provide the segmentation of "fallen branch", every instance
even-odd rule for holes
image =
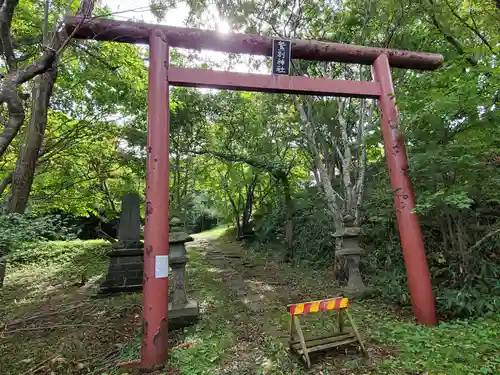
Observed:
[[[170,350],[168,351],[173,350],[184,348],[188,348],[193,345],[194,345],[194,342],[192,342],[188,341],[190,342],[185,342],[178,345],[174,347],[169,349]]]
[[[48,313],[38,314],[34,315],[30,317],[19,319],[5,324],[4,329],[5,330],[7,330],[7,327],[30,321],[36,319],[43,318],[59,314],[76,309],[86,304],[87,303],[80,303],[82,304],[75,305],[71,307],[61,310]]]
[[[96,228],[96,230],[97,234],[101,236],[101,238],[103,238],[107,240],[112,243],[117,243],[118,241],[114,238],[106,233],[101,229],[100,228]]]
[[[25,372],[20,375],[25,375],[32,374],[39,370],[48,362],[58,357],[59,356],[58,354],[45,360],[39,363],[35,366],[31,368]]]
[[[105,327],[91,324],[60,324],[62,325],[43,326],[39,327],[23,328],[5,331],[2,333],[8,334],[17,332],[28,331],[47,330],[61,328],[65,328],[86,327],[90,327],[97,328],[101,330]]]

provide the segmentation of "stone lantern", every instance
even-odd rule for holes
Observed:
[[[169,264],[171,268],[174,279],[174,289],[172,301],[169,305],[169,329],[180,328],[195,323],[199,317],[199,307],[197,301],[188,299],[185,287],[185,271],[186,265],[189,259],[186,254],[186,248],[185,244],[193,240],[193,238],[184,232],[180,220],[173,217],[170,221],[171,230],[169,234]]]
[[[342,245],[341,249],[336,251],[336,257],[343,258],[346,260],[348,277],[348,284],[343,290],[347,295],[356,296],[363,295],[369,290],[363,283],[359,268],[360,257],[364,250],[359,245],[360,227],[352,225],[351,223],[346,223],[343,230],[335,232],[334,236],[338,238],[342,237]]]

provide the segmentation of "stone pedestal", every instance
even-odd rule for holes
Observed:
[[[174,291],[172,301],[169,305],[169,329],[174,329],[184,327],[196,323],[199,318],[199,307],[197,301],[188,299],[185,288],[185,272],[186,264],[189,260],[186,253],[185,243],[194,239],[183,232],[176,231],[173,227],[169,240],[169,261],[174,279]]]
[[[360,227],[345,227],[343,231],[334,233],[336,237],[342,237],[342,248],[336,251],[336,257],[343,258],[345,259],[346,263],[348,278],[348,285],[342,289],[346,296],[357,296],[366,294],[369,290],[364,284],[359,269],[360,257],[363,252],[362,248],[359,245],[359,239]]]
[[[110,259],[108,270],[105,280],[100,287],[99,294],[111,294],[138,291],[142,289],[143,279],[143,248],[137,248],[135,249],[124,249],[112,250],[108,255]]]
[[[189,300],[186,304],[178,305],[172,304],[174,303],[169,303],[168,308],[168,329],[171,330],[177,329],[196,324],[199,319],[199,307],[197,301],[193,300]]]

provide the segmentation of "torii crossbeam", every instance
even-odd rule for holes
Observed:
[[[429,325],[437,324],[435,305],[422,235],[417,215],[412,212],[415,206],[413,189],[408,174],[408,162],[403,137],[399,131],[398,118],[390,67],[425,70],[437,69],[443,63],[443,57],[438,54],[425,53],[302,40],[292,40],[291,56],[295,59],[363,64],[373,66],[375,82],[353,81],[342,81],[317,78],[234,73],[176,67],[169,67],[169,47],[175,47],[272,56],[272,38],[262,36],[241,34],[221,34],[214,31],[173,27],[108,19],[84,19],[73,17],[66,20],[66,30],[76,38],[131,43],[149,44],[150,51],[148,103],[148,120],[146,206],[144,242],[143,335],[141,349],[141,367],[150,368],[165,362],[168,356],[168,276],[168,272],[169,162],[169,86],[208,87],[224,89],[299,94],[376,98],[380,101],[381,123],[385,153],[390,173],[391,184],[394,192],[394,203],[414,312],[418,322]]]

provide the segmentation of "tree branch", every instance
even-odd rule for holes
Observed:
[[[478,36],[481,41],[488,47],[491,52],[493,52],[493,48],[492,47],[487,40],[478,30],[467,23],[465,19],[464,19],[455,11],[454,7],[450,4],[448,0],[445,0],[446,3],[448,7],[451,12],[455,17],[456,18],[477,36]]]
[[[430,17],[433,24],[443,35],[445,39],[451,44],[460,55],[465,56],[466,54],[464,48],[458,39],[457,39],[443,27],[437,18],[435,13],[432,9],[429,13],[430,13]],[[466,56],[467,61],[473,66],[475,66],[479,63],[475,57],[468,55],[470,56]],[[429,0],[432,6],[435,8],[434,0]]]
[[[14,172],[12,171],[5,177],[0,185],[0,196],[3,195],[3,194],[5,190],[9,185],[12,181]]]
[[[189,153],[200,155],[210,155],[225,161],[234,162],[241,162],[249,165],[255,168],[267,171],[269,173],[278,179],[282,179],[287,174],[286,169],[277,167],[278,166],[268,164],[265,162],[260,160],[239,155],[227,154],[222,153],[215,151],[204,150],[198,151],[194,150],[190,150]]]
[[[0,158],[3,156],[12,140],[17,134],[25,118],[25,113],[22,102],[20,98],[17,90],[15,81],[10,76],[5,78],[0,93],[0,103],[7,103],[8,116],[8,120],[0,136]]]
[[[52,65],[60,54],[64,51],[66,47],[71,41],[74,35],[82,24],[91,14],[95,0],[84,0],[81,4],[77,16],[81,17],[79,23],[69,36],[65,35],[65,31],[60,31],[61,35],[54,35],[55,40],[51,43],[51,47],[47,46],[46,49],[40,58],[18,71],[16,79],[16,84],[19,85],[31,79],[37,75],[46,72]],[[58,42],[63,39],[62,43]]]
[[[16,69],[16,62],[12,40],[11,35],[11,26],[15,8],[18,4],[18,0],[4,0],[0,7],[0,41],[3,55],[5,59],[9,71]]]
[[[82,51],[91,57],[95,59],[101,63],[111,71],[113,72],[117,70],[119,68],[118,66],[114,66],[110,64],[105,60],[99,56],[90,51],[90,50],[79,44],[74,44],[74,47]]]

